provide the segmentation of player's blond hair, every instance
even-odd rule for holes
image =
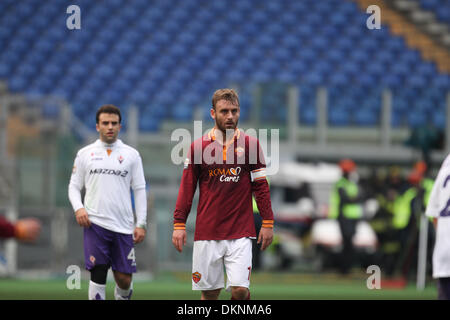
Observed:
[[[224,89],[219,89],[214,92],[212,99],[212,107],[215,111],[217,102],[221,100],[225,100],[233,104],[234,105],[239,107],[239,100],[238,95],[235,90],[226,88]]]

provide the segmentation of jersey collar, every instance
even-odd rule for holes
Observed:
[[[108,149],[114,149],[119,146],[123,144],[121,140],[119,139],[117,139],[114,143],[110,144],[104,142],[99,139],[98,138],[97,143],[96,141],[97,145]]]
[[[216,141],[215,128],[212,128],[208,133],[208,138],[212,141]],[[240,138],[240,130],[237,128],[236,127],[234,134],[233,139],[232,139],[226,144],[228,145],[233,141]],[[222,144],[222,141],[217,141],[221,144]]]

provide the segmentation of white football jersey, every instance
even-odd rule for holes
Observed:
[[[75,212],[84,206],[88,214],[91,222],[111,231],[127,234],[132,234],[134,229],[134,217],[132,208],[130,187],[134,190],[145,189],[146,184],[144,174],[141,157],[138,151],[119,140],[112,144],[107,144],[99,140],[81,149],[77,154],[74,164],[69,186],[69,198]],[[80,202],[82,197],[71,194],[71,190],[80,191],[84,185],[86,189],[84,204]],[[137,225],[145,223],[146,216],[142,217],[137,216]]]
[[[426,215],[430,217],[437,218],[437,225],[435,245],[433,255],[433,277],[436,278],[450,277],[450,155],[448,155],[440,169],[432,190],[426,211]]]

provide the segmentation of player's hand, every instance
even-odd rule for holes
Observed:
[[[182,252],[183,246],[184,245],[186,245],[186,230],[174,230],[173,233],[172,242],[176,249],[180,252]]]
[[[80,208],[75,212],[76,220],[79,225],[83,227],[90,227],[91,225],[91,223],[88,217],[88,213],[87,212],[84,208]]]
[[[143,241],[145,237],[146,233],[146,230],[144,228],[136,227],[134,231],[133,238],[134,243],[137,244]]]
[[[266,228],[262,227],[260,230],[260,231],[257,243],[260,244],[261,244],[261,251],[265,250],[272,242],[273,240],[273,229],[271,228]]]
[[[35,242],[38,237],[40,233],[41,229],[41,225],[40,221],[34,218],[24,218],[26,219],[21,219],[16,222],[15,225],[15,238],[21,241],[26,242]]]

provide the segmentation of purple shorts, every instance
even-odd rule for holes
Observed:
[[[94,224],[93,224],[88,228],[84,228],[84,244],[85,266],[87,270],[91,270],[96,265],[105,265],[112,267],[112,271],[116,271],[129,274],[136,272],[136,265],[133,238],[131,234],[124,234],[111,231]]]
[[[438,299],[441,300],[450,300],[450,278],[438,278],[437,286],[438,288]]]

